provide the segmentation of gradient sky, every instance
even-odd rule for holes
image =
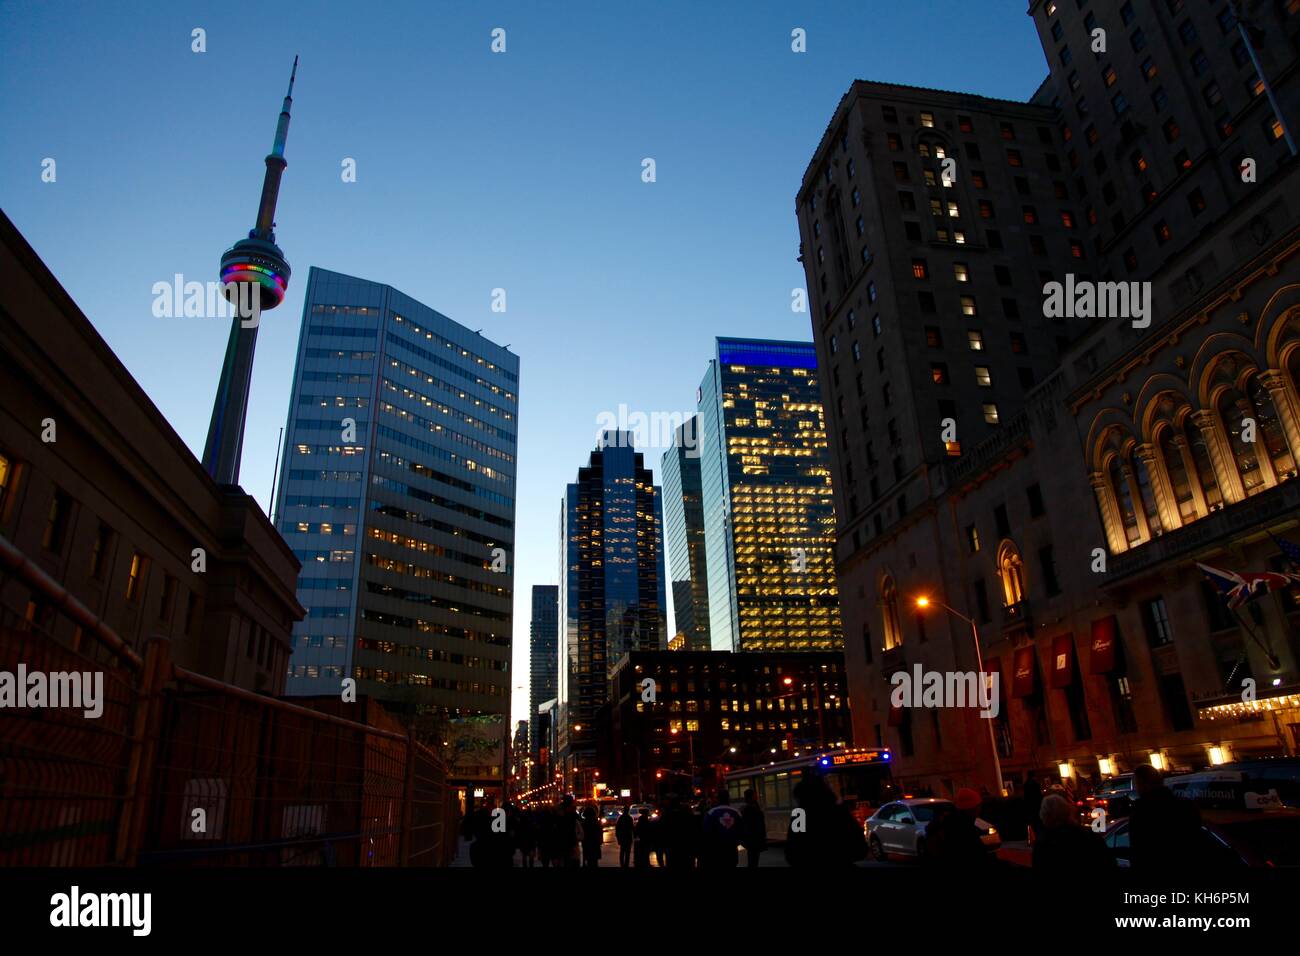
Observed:
[[[0,204],[196,455],[201,454],[229,327],[218,319],[153,318],[151,286],[157,281],[216,279],[219,255],[253,226],[264,167],[293,55],[301,54],[276,235],[295,272],[284,305],[262,318],[240,483],[265,506],[270,494],[278,429],[285,423],[308,267],[315,265],[390,284],[521,356],[513,706],[515,719],[525,717],[530,586],[558,582],[558,499],[594,445],[600,412],[690,412],[717,334],[811,340],[808,316],[790,310],[791,289],[804,284],[793,203],[808,160],[849,82],[858,77],[1027,100],[1047,71],[1024,1],[628,3],[130,3],[127,16],[116,4],[0,1]],[[506,29],[507,53],[490,53],[490,32]],[[807,53],[791,52],[791,30],[807,30]],[[190,51],[195,26],[207,31],[207,53]],[[644,157],[656,159],[657,183],[641,182]],[[45,157],[57,161],[57,183],[40,181]],[[491,312],[491,292],[506,289],[508,311]],[[341,182],[341,162],[356,159],[357,182]],[[662,448],[646,455],[657,472]]]

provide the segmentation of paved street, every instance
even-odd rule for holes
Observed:
[[[619,864],[619,846],[614,841],[614,832],[608,830],[604,836],[604,844],[601,850],[601,866],[611,866],[616,869]],[[773,847],[764,851],[758,866],[762,869],[772,865],[781,868],[788,865],[785,861],[785,852],[779,847]],[[879,862],[868,857],[857,865],[864,869],[884,868],[882,866],[914,866],[913,862],[903,861]],[[469,866],[469,840],[460,840],[460,850],[451,866]],[[745,855],[745,847],[740,850],[740,869],[748,868],[749,862]],[[650,856],[650,868],[655,868],[654,856]],[[1000,856],[1006,857],[1005,849]]]

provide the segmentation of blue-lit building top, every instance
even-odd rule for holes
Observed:
[[[700,386],[699,417],[700,467],[710,644],[714,651],[790,651],[840,649],[843,641],[833,554],[835,527],[829,452],[819,386],[815,346],[811,343],[718,338],[715,355]]]
[[[313,267],[309,275],[275,511],[277,525],[303,565],[297,596],[309,613],[295,629],[286,691],[295,695],[338,694],[344,677],[357,679],[357,691],[417,708],[433,707],[455,714],[509,713],[519,359],[515,355],[389,286]]]

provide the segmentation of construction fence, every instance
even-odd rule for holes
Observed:
[[[293,703],[252,693],[171,664],[166,639],[150,640],[142,658],[41,571],[5,553],[6,569],[23,575],[49,599],[23,617],[0,611],[0,678],[7,672],[19,697],[0,708],[0,866],[353,866],[449,866],[457,850],[458,800],[439,755],[413,738],[376,701],[309,698]],[[36,673],[102,680],[95,718],[75,707],[25,706],[18,677]]]

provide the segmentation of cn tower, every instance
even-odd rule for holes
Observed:
[[[265,157],[266,170],[255,227],[221,256],[220,277],[226,298],[236,306],[203,456],[203,466],[218,484],[237,484],[252,373],[259,314],[279,306],[285,296],[291,272],[285,256],[275,242],[274,218],[282,174],[287,165],[284,154],[298,60],[295,56],[288,89],[278,120],[272,152]],[[240,313],[249,308],[260,310],[249,317]]]

